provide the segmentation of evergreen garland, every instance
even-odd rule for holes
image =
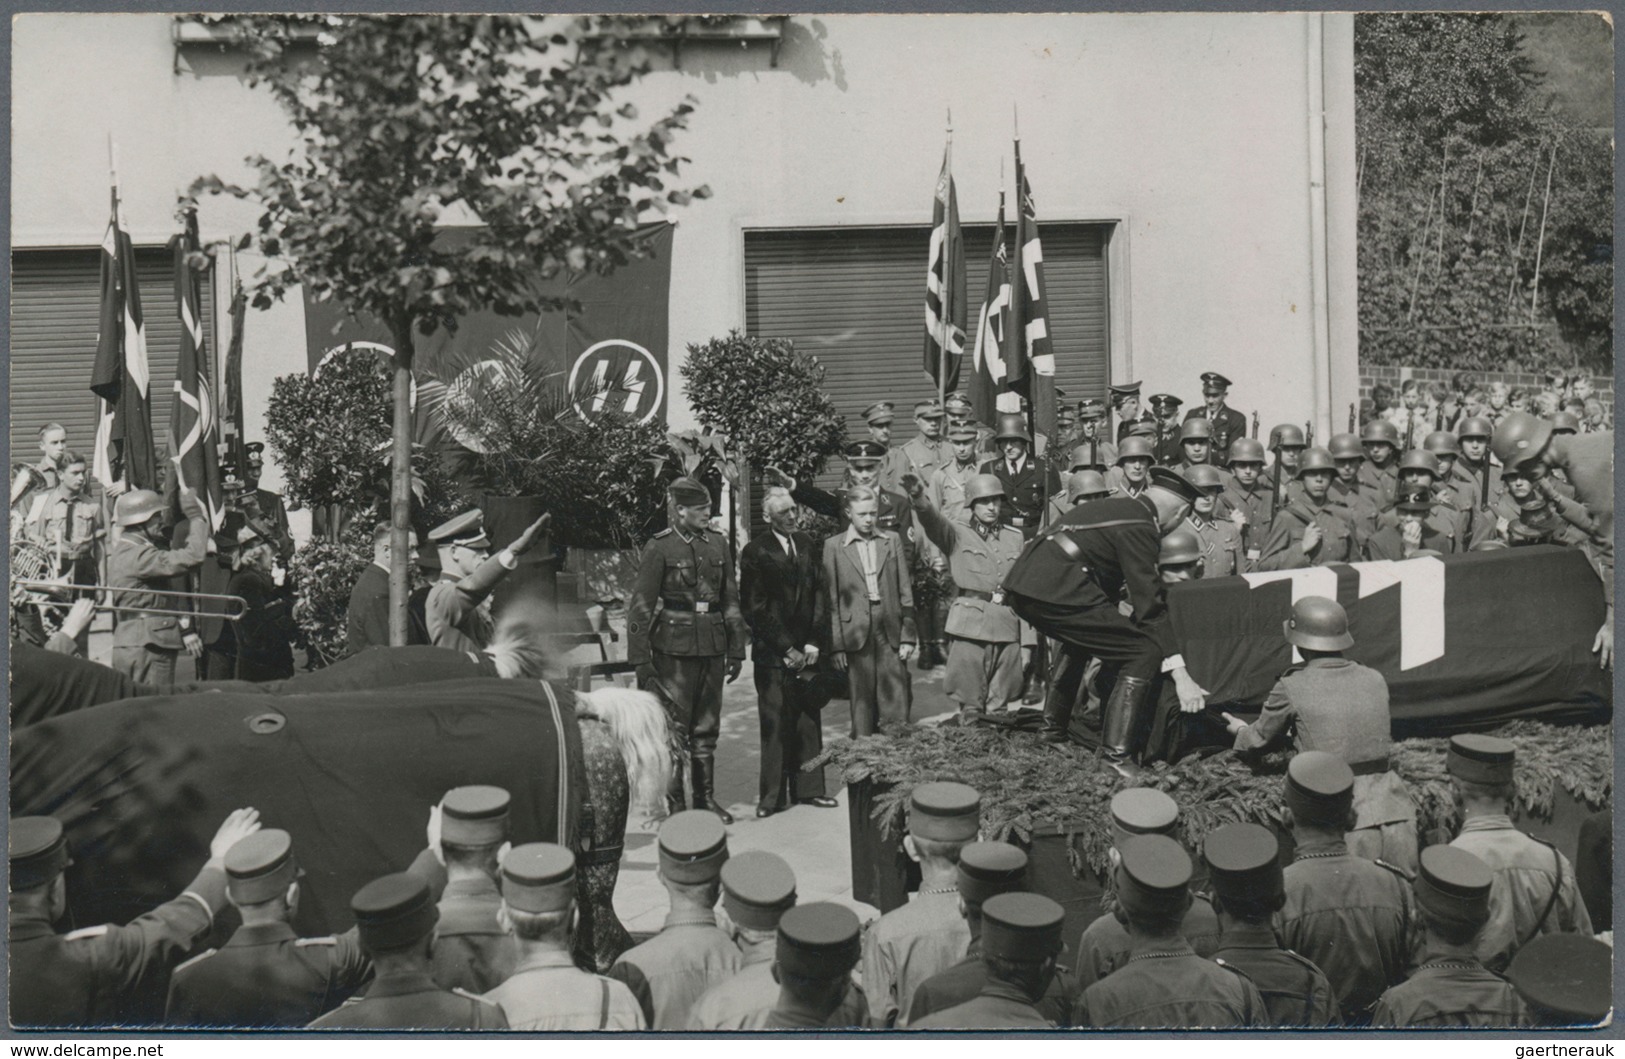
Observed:
[[[1068,834],[1075,871],[1104,871],[1112,838],[1108,806],[1112,795],[1128,786],[1148,786],[1164,791],[1180,806],[1180,837],[1188,848],[1198,848],[1206,833],[1226,823],[1247,820],[1275,827],[1283,822],[1282,780],[1289,755],[1281,751],[1250,759],[1229,750],[1144,769],[1132,784],[1087,749],[1046,744],[1033,733],[984,727],[918,724],[890,734],[832,741],[806,769],[835,765],[848,785],[868,780],[877,786],[872,817],[887,837],[901,832],[913,786],[930,781],[960,781],[981,791],[983,830],[991,838],[1025,842],[1040,832]],[[1557,784],[1593,809],[1610,805],[1613,773],[1612,725],[1581,727],[1516,721],[1493,732],[1518,745],[1514,802],[1524,813],[1545,817],[1551,814]],[[1410,739],[1393,744],[1391,765],[1409,786],[1418,808],[1418,832],[1425,844],[1433,831],[1453,834],[1458,819],[1445,769],[1446,739]]]

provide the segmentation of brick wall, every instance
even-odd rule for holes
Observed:
[[[1456,372],[1444,369],[1414,368],[1389,365],[1362,365],[1360,373],[1360,397],[1363,402],[1370,398],[1373,386],[1379,383],[1387,384],[1397,393],[1404,379],[1416,378],[1425,385],[1437,381],[1448,385]],[[1544,375],[1524,372],[1494,372],[1480,371],[1475,373],[1483,385],[1497,381],[1505,382],[1514,389],[1522,388],[1532,393],[1544,388]],[[1611,410],[1613,403],[1613,377],[1593,376],[1594,396]]]

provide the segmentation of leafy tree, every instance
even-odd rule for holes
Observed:
[[[246,19],[250,83],[264,85],[286,112],[298,141],[287,159],[249,158],[259,181],[246,189],[204,176],[192,188],[255,200],[263,209],[252,240],[266,259],[252,299],[262,309],[299,286],[318,299],[335,298],[389,327],[395,348],[392,509],[396,556],[404,555],[409,514],[409,388],[415,335],[456,328],[458,317],[481,307],[508,314],[559,309],[566,299],[541,295],[534,284],[565,272],[606,271],[644,252],[635,233],[647,216],[710,192],[668,186],[687,160],[670,149],[694,108],[688,99],[647,124],[614,94],[648,71],[648,59],[616,19],[412,15],[327,17],[315,54],[297,54],[280,18]],[[391,640],[405,642],[406,571],[399,561],[391,573]],[[437,239],[438,226],[451,218],[485,226],[457,245]]]

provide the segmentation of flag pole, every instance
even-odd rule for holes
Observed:
[[[945,237],[943,248],[943,292],[939,302],[941,309],[938,324],[938,336],[939,358],[937,377],[937,394],[939,407],[945,406],[946,390],[946,369],[948,356],[946,348],[946,341],[951,331],[950,313],[951,309],[946,300],[951,282],[947,267],[949,248]],[[944,166],[948,180],[951,184],[952,123],[950,107],[947,111],[947,139]],[[945,226],[950,224],[946,203],[944,209]]]

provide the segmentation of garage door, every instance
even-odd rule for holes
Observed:
[[[49,421],[61,422],[66,429],[69,447],[90,456],[96,429],[97,401],[88,389],[94,365],[99,319],[99,249],[19,251],[13,253],[10,382],[10,441],[13,460],[38,461],[38,428]],[[172,254],[165,248],[137,248],[137,270],[145,317],[149,364],[152,423],[160,459],[165,451],[181,329],[175,306]],[[207,275],[202,286],[205,335],[213,336],[213,307]]]
[[[923,371],[923,303],[929,227],[748,231],[745,236],[747,331],[755,336],[793,338],[798,348],[817,357],[826,367],[825,385],[853,436],[863,437],[862,409],[879,399],[894,401],[899,409],[892,442],[899,445],[916,432],[911,413],[913,403],[936,396],[930,378]],[[1042,226],[1051,333],[1057,362],[1057,384],[1068,402],[1107,395],[1109,355],[1105,247],[1109,225],[1052,224]],[[971,336],[985,286],[994,228],[989,225],[965,227]],[[968,356],[960,387],[967,386]]]

